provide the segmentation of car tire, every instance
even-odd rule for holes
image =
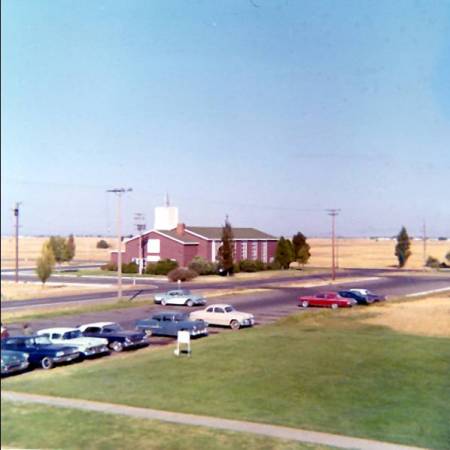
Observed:
[[[48,357],[46,357],[41,360],[41,367],[45,370],[49,370],[53,368],[54,367],[54,363],[52,359]]]
[[[121,342],[115,341],[109,346],[111,347],[113,351],[117,352],[121,352],[123,349],[123,344]]]
[[[239,321],[235,320],[232,320],[230,323],[230,325],[231,329],[236,330],[238,330],[239,329],[241,325],[240,325]]]
[[[302,300],[301,305],[303,308],[308,308],[309,304],[308,301],[303,301]]]
[[[331,306],[332,309],[338,309],[339,307],[339,305],[335,303],[334,302]]]
[[[186,304],[188,307],[192,307],[193,306],[193,302],[190,298],[186,303]]]
[[[161,300],[161,305],[165,306],[167,304],[166,300],[162,299],[164,300]]]

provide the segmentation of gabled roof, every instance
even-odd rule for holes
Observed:
[[[241,240],[279,240],[273,236],[261,231],[254,228],[232,228],[234,239]],[[222,227],[208,227],[186,226],[186,232],[190,232],[194,234],[210,240],[220,240],[222,237]]]
[[[222,227],[211,227],[185,226],[185,231],[183,235],[179,235],[176,230],[176,228],[171,230],[149,230],[144,232],[143,237],[153,232],[154,233],[167,237],[184,245],[198,245],[199,243],[196,237],[208,240],[221,240],[222,236]],[[236,240],[272,240],[277,241],[277,238],[254,228],[232,228],[235,241]],[[131,238],[124,241],[125,244],[131,241],[139,238],[139,234]]]

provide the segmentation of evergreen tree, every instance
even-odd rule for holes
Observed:
[[[47,281],[53,271],[55,263],[55,259],[52,248],[49,241],[44,244],[42,249],[41,256],[37,259],[36,272],[38,277],[44,285],[46,281]]]
[[[310,245],[307,243],[306,238],[301,232],[294,235],[292,241],[294,249],[294,259],[303,265],[307,264],[308,261],[311,255],[310,250]]]
[[[404,267],[408,259],[412,254],[410,250],[411,243],[410,238],[407,232],[405,227],[403,226],[401,230],[397,236],[397,243],[395,249],[395,254],[398,259],[400,268]]]
[[[70,261],[74,258],[75,254],[75,248],[76,250],[75,242],[73,234],[70,234],[65,244],[65,261]]]
[[[294,260],[294,254],[293,245],[291,241],[285,239],[282,235],[277,244],[275,256],[275,261],[280,264],[283,269],[289,268],[289,264]]]
[[[218,252],[218,256],[219,268],[223,271],[229,274],[233,274],[233,231],[230,223],[227,216],[224,226],[222,228],[222,244]]]

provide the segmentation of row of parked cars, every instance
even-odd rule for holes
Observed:
[[[151,317],[139,320],[135,324],[135,330],[125,330],[119,324],[111,322],[90,323],[71,328],[63,327],[43,329],[30,336],[2,336],[1,343],[1,371],[2,375],[24,370],[28,367],[40,367],[47,370],[58,364],[81,360],[92,357],[98,357],[125,350],[149,345],[151,335],[177,337],[179,331],[188,331],[191,337],[208,336],[208,325],[226,326],[236,330],[242,327],[253,326],[255,322],[254,315],[238,311],[231,305],[225,304],[213,304],[203,310],[190,313],[175,311],[167,311],[155,313]]]
[[[226,326],[236,330],[242,327],[252,327],[256,321],[252,314],[238,311],[230,304],[212,304],[203,309],[191,312],[169,311],[158,312],[147,318],[139,320],[135,323],[135,330],[125,330],[119,324],[111,322],[90,323],[71,328],[65,327],[43,329],[30,336],[8,336],[2,334],[1,345],[1,371],[2,375],[24,370],[28,367],[40,367],[47,370],[58,364],[81,360],[92,357],[98,357],[125,350],[149,345],[151,335],[177,337],[178,331],[188,331],[191,337],[208,336],[208,325]],[[335,292],[328,292],[299,297],[298,302],[300,307],[318,306],[335,308],[352,306],[356,304],[368,304],[384,300],[385,297],[371,292],[366,289],[351,289]],[[171,304],[191,306],[206,304],[206,300],[185,290],[174,290],[164,293],[155,295],[155,302],[164,305]]]
[[[298,298],[299,306],[306,308],[310,306],[329,307],[335,309],[342,307],[351,307],[357,304],[365,305],[369,305],[375,302],[384,301],[387,297],[372,292],[366,289],[355,288],[347,290],[343,290],[335,292],[324,292],[312,295],[301,296]]]

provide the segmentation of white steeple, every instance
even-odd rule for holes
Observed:
[[[165,206],[155,207],[155,211],[154,218],[155,216],[154,225],[154,229],[159,230],[170,230],[176,228],[178,221],[178,208],[176,207],[170,206],[169,194],[166,192],[164,203]]]

